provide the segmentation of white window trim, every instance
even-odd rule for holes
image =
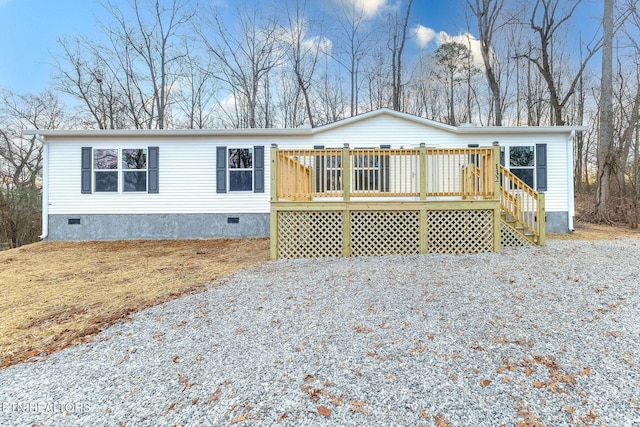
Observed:
[[[254,152],[253,147],[227,147],[226,157],[227,167],[227,192],[232,193],[246,193],[254,191],[254,178],[255,174],[254,157],[255,153]],[[229,155],[232,150],[249,150],[251,157],[251,168],[232,168],[229,162]],[[240,190],[231,190],[231,173],[234,172],[247,172],[247,171],[251,172],[251,185],[250,189]]]
[[[142,147],[134,146],[117,147],[111,146],[106,146],[104,147],[92,147],[92,163],[91,178],[92,192],[95,194],[104,194],[108,195],[119,194],[147,194],[149,187],[149,150],[147,146]],[[146,159],[146,169],[126,169],[122,167],[123,151],[126,150],[145,150],[147,158]],[[117,168],[113,169],[95,169],[95,152],[99,150],[117,150]],[[145,190],[133,191],[124,191],[124,172],[145,172],[146,176],[146,186]],[[95,173],[97,172],[117,172],[117,191],[97,191]]]

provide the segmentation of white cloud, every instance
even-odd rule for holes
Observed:
[[[236,99],[233,93],[230,93],[223,99],[219,102],[219,106],[225,111],[229,112],[230,111],[234,111],[236,107]]]
[[[468,33],[462,33],[454,36],[450,35],[443,31],[440,31],[435,37],[437,46],[440,46],[445,43],[456,42],[464,45],[471,50],[474,65],[480,68],[484,68],[484,65],[482,57],[480,41],[472,35]]]
[[[314,52],[316,49],[323,53],[329,55],[331,54],[332,46],[332,42],[330,39],[316,36],[317,37],[308,38],[303,41],[303,48],[309,52]]]
[[[417,25],[413,30],[414,34],[416,38],[416,43],[419,48],[423,49],[436,37],[436,33],[433,29],[426,27],[422,25]]]
[[[335,0],[333,1],[344,8],[354,9],[358,15],[360,13],[366,18],[372,18],[388,6],[389,0]]]

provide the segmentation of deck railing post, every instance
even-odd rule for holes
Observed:
[[[345,143],[342,149],[342,160],[341,158],[342,166],[342,177],[341,175],[342,182],[343,200],[346,202],[350,200],[351,174],[351,170],[350,153],[349,144]]]
[[[492,145],[493,148],[492,153],[492,160],[493,164],[492,168],[493,180],[493,199],[501,200],[501,195],[500,170],[500,147],[498,141],[494,141]]]
[[[493,186],[493,192],[492,199],[496,201],[495,205],[493,219],[494,217],[493,231],[494,245],[494,252],[501,253],[501,199],[502,195],[501,191],[500,168],[500,148],[498,140],[492,143],[492,164]]]
[[[419,182],[420,200],[422,201],[426,201],[427,187],[427,169],[426,144],[422,141],[419,148],[419,164],[420,178]]]
[[[538,238],[538,245],[542,246],[546,244],[546,218],[545,197],[545,193],[540,193],[538,197],[537,216],[537,223],[539,235]]]
[[[271,202],[270,217],[270,258],[273,260],[277,259],[278,255],[277,251],[278,245],[278,230],[277,223],[278,213],[277,208],[274,207],[273,203],[278,201],[277,192],[277,159],[278,153],[277,144],[272,144],[270,151],[270,198]]]

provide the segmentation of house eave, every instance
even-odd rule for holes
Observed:
[[[84,138],[135,137],[225,137],[260,136],[268,137],[279,136],[293,137],[298,136],[309,136],[321,133],[362,121],[385,115],[420,124],[429,127],[460,135],[487,134],[497,135],[510,134],[550,134],[580,132],[588,130],[587,126],[476,126],[472,125],[452,126],[417,116],[385,108],[376,110],[340,120],[315,128],[304,127],[298,128],[253,128],[231,129],[171,129],[167,130],[159,129],[79,130],[45,130],[31,129],[23,131],[23,135],[39,135],[43,137]]]

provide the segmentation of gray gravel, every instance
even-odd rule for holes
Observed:
[[[401,256],[351,259],[284,260],[262,264],[231,277],[221,286],[160,305],[135,315],[134,320],[108,328],[93,341],[55,354],[44,360],[16,365],[0,372],[0,425],[204,425],[449,425],[492,426],[539,422],[546,426],[591,424],[614,426],[640,425],[640,239],[589,242],[550,240],[545,248],[505,249],[502,254]]]

